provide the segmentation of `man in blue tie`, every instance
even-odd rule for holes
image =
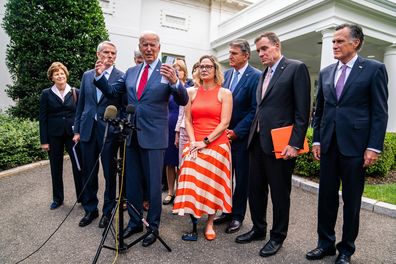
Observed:
[[[247,205],[249,165],[249,160],[247,146],[248,133],[256,110],[256,90],[261,72],[247,63],[250,57],[250,45],[245,39],[238,39],[229,43],[229,65],[232,67],[224,73],[225,78],[223,86],[231,90],[233,97],[233,111],[229,127],[227,134],[232,146],[233,183],[234,193],[233,191],[232,214],[223,214],[213,221],[216,225],[225,222],[229,222],[225,230],[226,233],[232,233],[237,232],[240,228],[244,219]]]
[[[117,107],[121,106],[121,98],[105,98],[102,93],[93,83],[95,72],[94,68],[84,73],[81,82],[80,91],[76,114],[74,129],[75,136],[73,140],[81,143],[83,185],[86,185],[82,198],[82,205],[85,211],[85,215],[80,221],[79,226],[83,227],[90,224],[94,219],[98,217],[98,211],[97,207],[98,203],[97,193],[98,189],[98,174],[99,166],[97,160],[102,147],[101,160],[105,182],[105,186],[103,210],[103,214],[99,224],[99,228],[104,228],[108,223],[110,219],[112,209],[115,203],[116,189],[116,156],[117,148],[113,133],[113,128],[109,127],[107,139],[103,147],[103,141],[106,125],[103,116],[107,106],[112,105]],[[104,41],[98,45],[97,52],[97,59],[106,60],[105,71],[105,76],[111,84],[116,81],[124,74],[114,66],[117,54],[116,46],[111,41]]]
[[[351,256],[355,251],[355,241],[358,235],[361,198],[364,187],[364,177],[366,168],[375,163],[382,150],[387,125],[388,115],[387,108],[388,90],[387,85],[388,79],[385,65],[377,61],[361,58],[357,53],[363,44],[364,36],[361,26],[356,25],[344,24],[337,27],[333,39],[333,53],[338,62],[322,69],[319,76],[316,108],[313,125],[314,129],[312,151],[315,159],[320,160],[320,181],[318,211],[318,240],[317,247],[306,254],[306,258],[310,260],[320,259],[326,256],[336,254],[336,247],[339,252],[335,264],[349,264]],[[336,245],[335,228],[339,203],[338,192],[340,185],[342,181],[343,215],[344,222],[341,241]]]

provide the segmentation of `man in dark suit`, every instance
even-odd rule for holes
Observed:
[[[232,206],[232,214],[223,214],[213,222],[217,224],[227,221],[230,221],[225,231],[227,233],[233,233],[239,231],[245,216],[248,192],[249,159],[248,155],[247,144],[249,129],[253,119],[256,109],[256,88],[261,74],[259,70],[249,65],[248,61],[250,57],[250,44],[246,40],[240,39],[232,41],[229,45],[229,64],[232,67],[225,72],[224,87],[228,88],[232,91],[233,97],[233,108],[232,115],[227,135],[231,143],[234,186]]]
[[[82,204],[85,211],[85,215],[78,225],[82,227],[90,224],[98,215],[98,211],[97,207],[98,203],[97,193],[98,189],[98,174],[99,166],[97,160],[102,149],[101,160],[105,182],[105,188],[103,210],[103,214],[98,226],[102,228],[106,226],[110,219],[112,209],[115,203],[116,189],[116,160],[117,144],[113,134],[113,128],[110,126],[107,139],[103,147],[103,141],[106,125],[103,117],[106,107],[110,105],[121,106],[121,98],[108,99],[102,93],[93,83],[96,70],[92,69],[84,73],[81,81],[80,92],[80,96],[77,107],[74,131],[75,135],[73,141],[80,141],[82,156],[82,165],[83,183],[87,185],[83,194]],[[97,52],[97,57],[102,60],[106,60],[105,71],[109,82],[113,83],[121,77],[123,73],[114,67],[117,51],[115,46],[112,42],[104,41],[98,45]]]
[[[364,37],[361,27],[356,25],[344,24],[337,27],[333,39],[333,53],[338,62],[320,70],[316,108],[314,119],[313,152],[315,158],[320,161],[320,180],[318,210],[318,241],[317,248],[307,253],[306,258],[310,260],[320,259],[328,255],[335,255],[336,251],[335,244],[336,240],[334,228],[336,223],[339,200],[338,191],[342,180],[343,216],[344,220],[342,238],[337,247],[339,254],[336,260],[337,264],[350,263],[350,258],[355,250],[355,241],[358,235],[361,198],[364,187],[364,176],[366,168],[376,162],[382,149],[388,120],[387,105],[388,92],[387,85],[388,79],[385,65],[376,61],[364,59],[357,54],[363,43]]]
[[[257,51],[265,69],[260,79],[256,94],[257,104],[257,110],[250,131],[248,140],[250,164],[249,191],[249,203],[253,226],[252,230],[236,238],[236,243],[246,243],[256,240],[261,240],[265,239],[267,226],[266,217],[268,194],[268,186],[270,187],[273,210],[273,224],[269,240],[260,251],[260,255],[264,257],[276,254],[281,247],[287,235],[289,218],[291,183],[291,178],[295,165],[298,149],[302,148],[309,121],[310,103],[310,77],[307,67],[302,62],[288,59],[281,55],[281,44],[276,34],[272,32],[268,32],[256,38],[255,42]],[[283,159],[276,159],[271,134],[271,129],[293,125],[292,133],[288,144],[281,153]]]
[[[162,206],[161,187],[161,182],[164,154],[168,144],[168,103],[171,94],[176,102],[181,105],[187,105],[188,97],[186,89],[178,79],[175,71],[171,65],[162,64],[158,58],[160,47],[159,36],[152,32],[144,32],[139,39],[139,48],[144,58],[145,63],[129,68],[124,76],[111,86],[103,75],[105,61],[98,60],[96,64],[96,73],[95,84],[110,98],[124,93],[128,94],[128,104],[133,104],[136,108],[133,120],[137,129],[132,135],[131,140],[126,150],[126,199],[133,204],[139,212],[143,211],[142,179],[146,180],[150,206],[148,212],[147,221],[154,232],[158,233]],[[124,233],[125,238],[143,230],[142,222],[133,215],[130,209],[130,221]],[[142,245],[146,247],[155,242],[156,238],[154,234],[149,234],[143,241]]]

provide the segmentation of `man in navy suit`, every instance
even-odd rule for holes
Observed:
[[[382,150],[388,119],[387,105],[388,91],[387,85],[388,79],[385,65],[377,61],[365,59],[357,55],[363,43],[364,35],[360,26],[344,24],[337,27],[333,39],[333,53],[338,62],[321,70],[319,77],[316,109],[314,119],[314,130],[312,151],[315,158],[320,161],[320,180],[318,210],[318,241],[317,248],[307,253],[306,258],[310,260],[320,259],[328,255],[335,255],[337,247],[339,254],[335,262],[339,264],[350,263],[350,258],[355,250],[355,241],[358,235],[361,198],[364,187],[364,177],[366,168],[376,162]],[[343,215],[344,220],[342,238],[335,248],[336,238],[334,228],[336,223],[339,200],[338,192],[340,185],[342,181]]]
[[[242,225],[245,216],[247,203],[248,191],[249,160],[247,146],[248,135],[250,126],[256,110],[256,90],[261,73],[255,68],[249,65],[248,61],[250,57],[250,45],[245,39],[238,39],[229,43],[229,65],[232,67],[226,71],[223,86],[231,90],[233,97],[233,108],[232,115],[227,135],[230,140],[232,147],[232,161],[234,176],[234,186],[232,206],[232,213],[228,215],[222,214],[219,218],[215,219],[215,225],[229,220],[225,233],[233,233],[238,231]]]
[[[128,104],[132,104],[136,107],[133,121],[137,129],[132,133],[131,140],[126,150],[126,199],[133,204],[139,212],[143,212],[142,178],[146,180],[150,206],[148,212],[147,221],[154,232],[158,233],[162,206],[161,187],[161,182],[164,154],[168,144],[168,103],[171,94],[176,102],[181,105],[187,105],[188,97],[186,89],[178,79],[175,71],[171,65],[162,64],[158,58],[160,47],[159,36],[152,32],[144,32],[139,39],[139,48],[144,58],[144,62],[139,65],[129,68],[124,76],[111,86],[103,75],[105,61],[98,60],[96,64],[96,73],[95,84],[110,98],[127,92],[128,98]],[[125,238],[143,230],[142,222],[133,215],[129,209],[130,219],[129,223],[124,233]],[[155,242],[156,238],[154,234],[149,234],[143,241],[142,245],[146,247]]]
[[[92,69],[84,73],[81,81],[80,92],[80,97],[78,103],[74,128],[75,135],[73,139],[75,142],[80,141],[81,146],[83,183],[87,185],[83,193],[82,204],[85,211],[85,215],[78,225],[82,227],[90,224],[94,219],[98,217],[98,211],[97,207],[98,203],[97,193],[98,189],[98,174],[99,166],[97,161],[99,154],[102,149],[101,160],[105,182],[105,188],[103,210],[103,214],[98,226],[102,228],[106,226],[110,219],[112,209],[115,203],[116,189],[116,159],[117,145],[112,132],[114,128],[110,127],[106,142],[103,147],[103,141],[106,125],[103,117],[106,107],[112,105],[117,107],[121,105],[121,98],[106,98],[99,89],[97,89],[93,83],[96,70]],[[121,77],[123,73],[114,67],[117,53],[116,47],[112,42],[104,41],[98,45],[97,52],[97,59],[106,60],[105,71],[109,82],[113,83]]]

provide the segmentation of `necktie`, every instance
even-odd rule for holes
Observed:
[[[268,67],[267,71],[262,87],[262,91],[261,98],[263,98],[267,89],[271,78],[272,72],[272,71],[271,67]]]
[[[96,89],[97,99],[98,104],[101,98],[102,94],[101,89],[100,91],[97,87]],[[110,78],[109,77],[109,73],[106,71],[103,73],[106,79]]]
[[[339,100],[339,99],[344,87],[346,77],[346,73],[347,65],[343,64],[341,67],[342,71],[341,74],[338,79],[335,87],[336,91],[337,100]]]
[[[233,92],[234,91],[236,86],[238,82],[238,79],[239,71],[235,70],[233,75],[233,79],[231,84],[230,87],[231,92]]]
[[[148,77],[148,70],[150,66],[147,63],[142,74],[138,87],[137,92],[137,97],[139,101],[140,99],[142,94],[147,83]]]

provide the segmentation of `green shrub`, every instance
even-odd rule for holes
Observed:
[[[310,152],[300,155],[298,157],[296,161],[295,174],[307,177],[317,177],[319,174],[319,170],[320,166],[319,161],[315,160],[311,151],[312,147],[312,138],[313,132],[312,128],[309,128],[307,132],[307,138],[308,144],[310,147]]]
[[[7,169],[21,165],[44,159],[48,156],[45,152],[41,151],[39,137],[39,129],[38,122],[35,122],[18,118],[12,118],[4,114],[0,114],[0,170]]]

